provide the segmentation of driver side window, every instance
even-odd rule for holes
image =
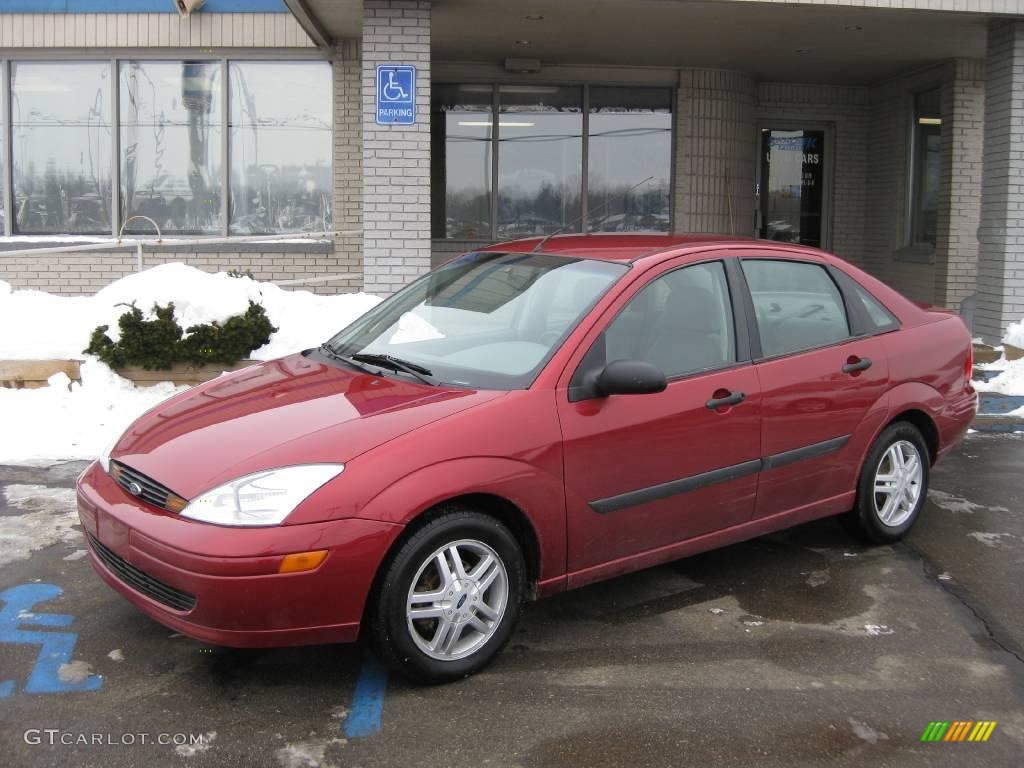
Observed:
[[[708,262],[678,269],[654,279],[626,305],[592,347],[581,369],[593,370],[616,360],[641,360],[655,365],[669,378],[722,367],[736,362],[736,346],[733,316],[723,262]]]

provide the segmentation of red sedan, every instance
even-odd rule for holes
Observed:
[[[271,646],[356,640],[361,630],[390,665],[421,682],[453,679],[479,670],[509,641],[525,601],[834,514],[876,543],[897,541],[914,525],[924,504],[930,467],[963,437],[976,411],[970,335],[959,318],[945,311],[921,308],[855,267],[821,251],[779,243],[709,237],[605,235],[518,241],[467,254],[426,275],[317,348],[232,373],[177,395],[138,419],[80,479],[77,498],[93,564],[103,579],[155,620],[194,638],[230,646]]]

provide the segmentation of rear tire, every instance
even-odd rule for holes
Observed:
[[[853,510],[841,516],[840,521],[849,532],[872,543],[885,544],[901,540],[915,524],[925,503],[930,475],[930,454],[922,435],[914,425],[901,421],[890,425],[879,436],[869,450],[858,481],[856,502]]]
[[[526,583],[526,569],[522,551],[514,535],[500,521],[462,506],[451,506],[413,533],[386,565],[368,612],[371,642],[381,659],[394,670],[413,681],[428,684],[447,682],[473,674],[487,665],[509,640],[519,619]]]

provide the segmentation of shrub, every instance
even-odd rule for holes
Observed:
[[[137,365],[149,370],[165,370],[177,363],[200,365],[211,363],[231,365],[246,357],[254,350],[268,343],[270,336],[279,329],[271,324],[262,306],[251,302],[245,314],[232,316],[222,323],[214,322],[191,326],[183,331],[174,317],[174,303],[165,306],[153,305],[153,319],[146,319],[141,310],[133,305],[119,318],[120,338],[114,343],[107,334],[108,325],[101,325],[92,332],[89,345],[84,352],[95,356],[113,368]]]

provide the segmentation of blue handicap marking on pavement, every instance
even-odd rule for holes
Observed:
[[[61,693],[99,690],[103,677],[91,675],[82,680],[64,681],[59,674],[60,667],[71,662],[78,633],[67,632],[27,630],[20,627],[26,625],[50,628],[68,627],[75,619],[71,615],[40,613],[33,610],[36,605],[59,597],[63,592],[62,588],[53,584],[32,583],[15,586],[0,592],[3,606],[0,610],[0,643],[25,644],[41,646],[36,661],[23,690],[27,693]],[[0,681],[0,698],[9,697],[15,690],[15,680]]]
[[[377,67],[376,123],[386,125],[411,125],[416,123],[416,68],[410,65],[384,64]]]
[[[369,736],[380,731],[384,699],[387,682],[387,670],[372,655],[368,655],[363,664],[356,686],[350,711],[345,723],[345,734],[347,738],[359,738]]]

